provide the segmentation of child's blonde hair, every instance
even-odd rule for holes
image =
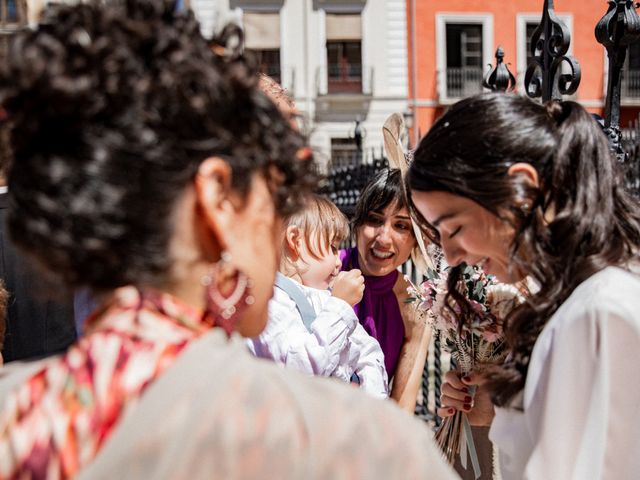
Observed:
[[[284,218],[283,227],[284,232],[291,226],[295,226],[300,230],[307,249],[314,258],[319,258],[327,253],[326,248],[336,242],[341,243],[349,237],[349,224],[347,219],[341,211],[327,198],[313,193],[307,197],[301,209],[297,212]],[[286,241],[282,242],[282,261],[286,264],[292,265],[287,254]]]

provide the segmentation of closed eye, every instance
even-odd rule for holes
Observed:
[[[460,232],[462,228],[462,226],[458,226],[449,236],[450,240],[452,238]]]

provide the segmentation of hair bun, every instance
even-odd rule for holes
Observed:
[[[561,101],[557,100],[549,100],[545,105],[546,111],[549,117],[559,126],[566,117],[565,110]]]

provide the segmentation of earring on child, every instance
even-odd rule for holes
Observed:
[[[201,282],[205,289],[205,300],[206,306],[205,315],[212,326],[220,326],[229,336],[235,328],[239,317],[246,306],[253,304],[255,300],[251,292],[252,282],[249,277],[231,264],[231,255],[226,251],[222,251],[220,260],[212,265],[208,273],[202,277]]]

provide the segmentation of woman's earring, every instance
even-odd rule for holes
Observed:
[[[527,202],[524,202],[520,207],[520,208],[523,213],[523,214],[528,215],[531,211],[531,204]]]
[[[239,317],[245,307],[254,303],[254,298],[251,294],[252,283],[249,277],[231,264],[231,255],[226,251],[222,251],[220,260],[211,266],[210,271],[202,277],[201,282],[205,288],[206,316],[209,323],[213,326],[220,326],[229,336],[235,328]]]

